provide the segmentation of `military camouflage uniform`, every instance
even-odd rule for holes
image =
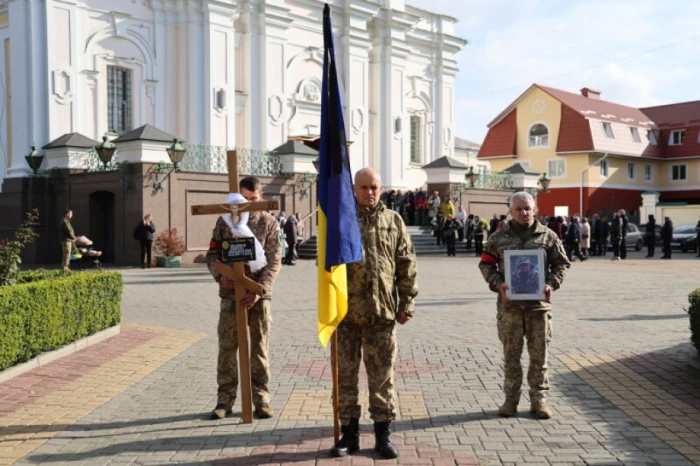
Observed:
[[[265,250],[267,265],[261,270],[253,274],[246,263],[245,267],[247,276],[264,287],[264,295],[248,312],[250,335],[252,394],[254,404],[269,403],[269,392],[268,388],[269,374],[268,354],[269,350],[268,339],[272,321],[270,306],[273,284],[281,267],[281,253],[278,238],[279,224],[272,215],[266,212],[255,212],[250,214],[248,226]],[[234,291],[220,287],[219,294],[221,301],[218,329],[219,349],[217,371],[218,393],[218,403],[233,405],[236,397],[238,382],[238,365],[237,361],[238,341]],[[221,245],[224,240],[234,238],[229,227],[221,217],[217,221],[206,257],[208,268],[218,283],[221,277],[215,270],[217,259],[221,260]]]
[[[412,317],[414,309],[414,299],[417,294],[415,250],[404,223],[398,213],[385,208],[381,203],[372,208],[360,208],[359,215],[363,246],[363,261],[347,265],[349,301],[349,312],[338,328],[339,390],[339,412],[342,423],[347,425],[352,418],[360,418],[361,408],[358,402],[358,376],[361,359],[363,359],[367,370],[369,390],[369,412],[374,422],[389,422],[395,419],[394,361],[397,353],[396,326],[396,313],[401,310]]]
[[[504,349],[504,391],[507,399],[520,400],[523,373],[522,375],[521,359],[524,343],[523,338],[527,338],[528,351],[530,359],[528,375],[531,402],[543,401],[549,388],[547,372],[547,346],[552,337],[551,304],[544,301],[515,301],[505,302],[499,293],[497,303],[497,325],[498,335]],[[570,265],[561,242],[555,233],[537,221],[528,232],[524,241],[513,230],[512,221],[489,237],[479,267],[491,290],[498,293],[499,287],[504,281],[504,251],[509,250],[521,250],[544,249],[545,262],[543,270],[546,274],[545,283],[555,291],[561,286],[567,269]]]
[[[76,238],[70,219],[64,216],[59,227],[59,240],[61,244],[62,256],[62,260],[61,262],[63,270],[68,270],[73,246],[73,242]]]
[[[512,292],[518,294],[533,294],[538,292],[539,284],[537,274],[532,272],[520,272],[518,271],[512,274]]]

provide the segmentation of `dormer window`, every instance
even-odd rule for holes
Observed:
[[[639,143],[641,142],[641,139],[637,128],[635,127],[630,127],[630,129],[633,141]]]
[[[685,134],[685,130],[675,130],[671,132],[669,140],[669,145],[682,145],[684,144]]]
[[[548,128],[543,124],[536,124],[531,127],[529,134],[528,147],[549,147]]]
[[[614,135],[611,123],[607,122],[603,122],[602,124],[606,137],[610,138],[614,138]]]
[[[657,142],[655,134],[653,130],[647,130],[647,138],[650,144],[653,145],[657,145]]]

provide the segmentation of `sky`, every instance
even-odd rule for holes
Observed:
[[[406,0],[407,4],[433,12],[446,14],[458,19],[455,34],[470,43],[457,55],[459,71],[456,80],[455,136],[481,144],[488,129],[486,125],[532,84],[537,83],[573,92],[588,87],[602,91],[601,99],[636,107],[641,107],[696,100],[700,97],[700,1],[687,0]]]

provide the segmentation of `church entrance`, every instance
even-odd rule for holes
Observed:
[[[115,263],[115,197],[113,193],[106,191],[98,191],[89,195],[89,237],[94,243],[94,248],[103,252],[103,254],[101,258],[102,262]]]

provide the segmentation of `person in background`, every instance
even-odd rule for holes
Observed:
[[[665,259],[671,259],[671,243],[673,235],[673,223],[669,217],[665,217],[665,222],[661,229],[661,236],[663,244],[663,249],[664,255],[660,258]]]
[[[396,192],[395,201],[395,210],[400,216],[403,219],[404,212],[405,196],[400,189]]]
[[[152,220],[152,216],[150,213],[146,215],[137,227],[137,231],[140,244],[141,253],[140,254],[140,260],[141,268],[151,268],[152,264],[152,246],[154,238],[154,234],[156,231],[156,227]]]
[[[581,252],[584,257],[588,258],[590,254],[591,240],[590,235],[591,237],[591,230],[590,225],[587,218],[583,218],[582,223],[580,227],[581,231]]]
[[[447,250],[447,256],[456,256],[456,237],[457,233],[461,228],[463,231],[463,224],[457,219],[449,215],[443,222],[442,233],[443,237]]]
[[[490,220],[488,234],[489,236],[496,232],[500,221],[498,214],[494,213],[492,219]]]
[[[294,261],[298,234],[298,230],[297,219],[295,215],[290,215],[285,223],[284,230],[287,247],[286,255],[282,263],[291,266],[296,265]]]
[[[413,226],[415,223],[415,197],[412,191],[410,189],[404,197],[404,209],[406,213],[407,217],[408,225]]]
[[[61,245],[62,255],[62,267],[63,271],[69,271],[70,260],[73,244],[76,238],[71,222],[73,214],[72,210],[68,209],[64,211],[64,215],[60,225],[59,226],[59,240]]]
[[[388,209],[393,210],[394,210],[396,202],[396,191],[394,190],[390,190],[387,195],[385,199],[385,204]]]
[[[627,250],[626,237],[628,233],[628,226],[629,222],[624,209],[620,209],[619,215],[622,220],[621,236],[620,251],[620,259],[625,260],[627,256]]]
[[[567,232],[567,255],[570,262],[574,255],[578,257],[582,263],[584,261],[587,259],[582,255],[580,247],[582,236],[580,227],[579,218],[574,216]]]
[[[436,238],[438,248],[444,244],[443,240],[442,227],[444,222],[444,218],[441,212],[439,212],[436,217],[432,218],[431,223],[433,230],[433,234]]]
[[[297,212],[295,215],[297,222],[297,241],[295,249],[295,259],[298,260],[299,258],[298,251],[299,247],[305,240],[305,228],[304,223],[301,219],[301,215]]]
[[[603,217],[602,222],[602,232],[603,230],[602,239],[602,255],[607,257],[607,251],[610,234],[610,224],[607,217]]]
[[[461,204],[459,204],[455,217],[462,225],[463,227],[458,230],[458,241],[460,242],[464,241],[465,231],[464,225],[466,225],[467,219],[467,215],[464,209]]]
[[[428,221],[430,225],[433,225],[433,219],[435,219],[440,211],[441,200],[437,191],[435,191],[430,197],[427,202],[427,209]]]
[[[474,238],[475,256],[480,258],[483,251],[483,245],[485,237],[486,230],[488,229],[488,225],[485,220],[481,220],[478,215],[474,217]]]
[[[648,251],[648,252],[645,258],[650,258],[654,257],[655,251],[655,236],[656,224],[654,215],[648,215],[648,221],[645,226],[645,232],[644,236]]]
[[[496,230],[497,231],[504,228],[506,226],[507,222],[507,215],[501,215]]]
[[[613,256],[612,260],[617,261],[621,260],[620,253],[620,247],[621,249],[622,239],[623,221],[617,212],[613,214],[613,218],[610,227],[610,234],[613,252]]]
[[[562,229],[562,221],[561,217],[553,217],[551,220],[549,227],[557,236],[560,240],[561,241],[563,240]]]
[[[448,196],[445,201],[441,203],[440,208],[440,212],[442,213],[443,219],[446,219],[448,216],[455,217],[456,211],[455,212],[455,207],[452,201]]]
[[[466,233],[466,239],[467,243],[466,245],[466,249],[471,249],[474,238],[475,222],[474,218],[475,218],[473,214],[470,214],[467,219],[466,226],[465,225]]]
[[[418,226],[423,226],[427,225],[426,215],[427,201],[427,194],[424,192],[422,187],[420,187],[417,192],[414,196],[414,203],[415,211],[417,216]]]
[[[591,256],[602,256],[603,234],[603,225],[599,215],[597,213],[593,215],[593,219],[591,227],[592,243],[592,249]]]

